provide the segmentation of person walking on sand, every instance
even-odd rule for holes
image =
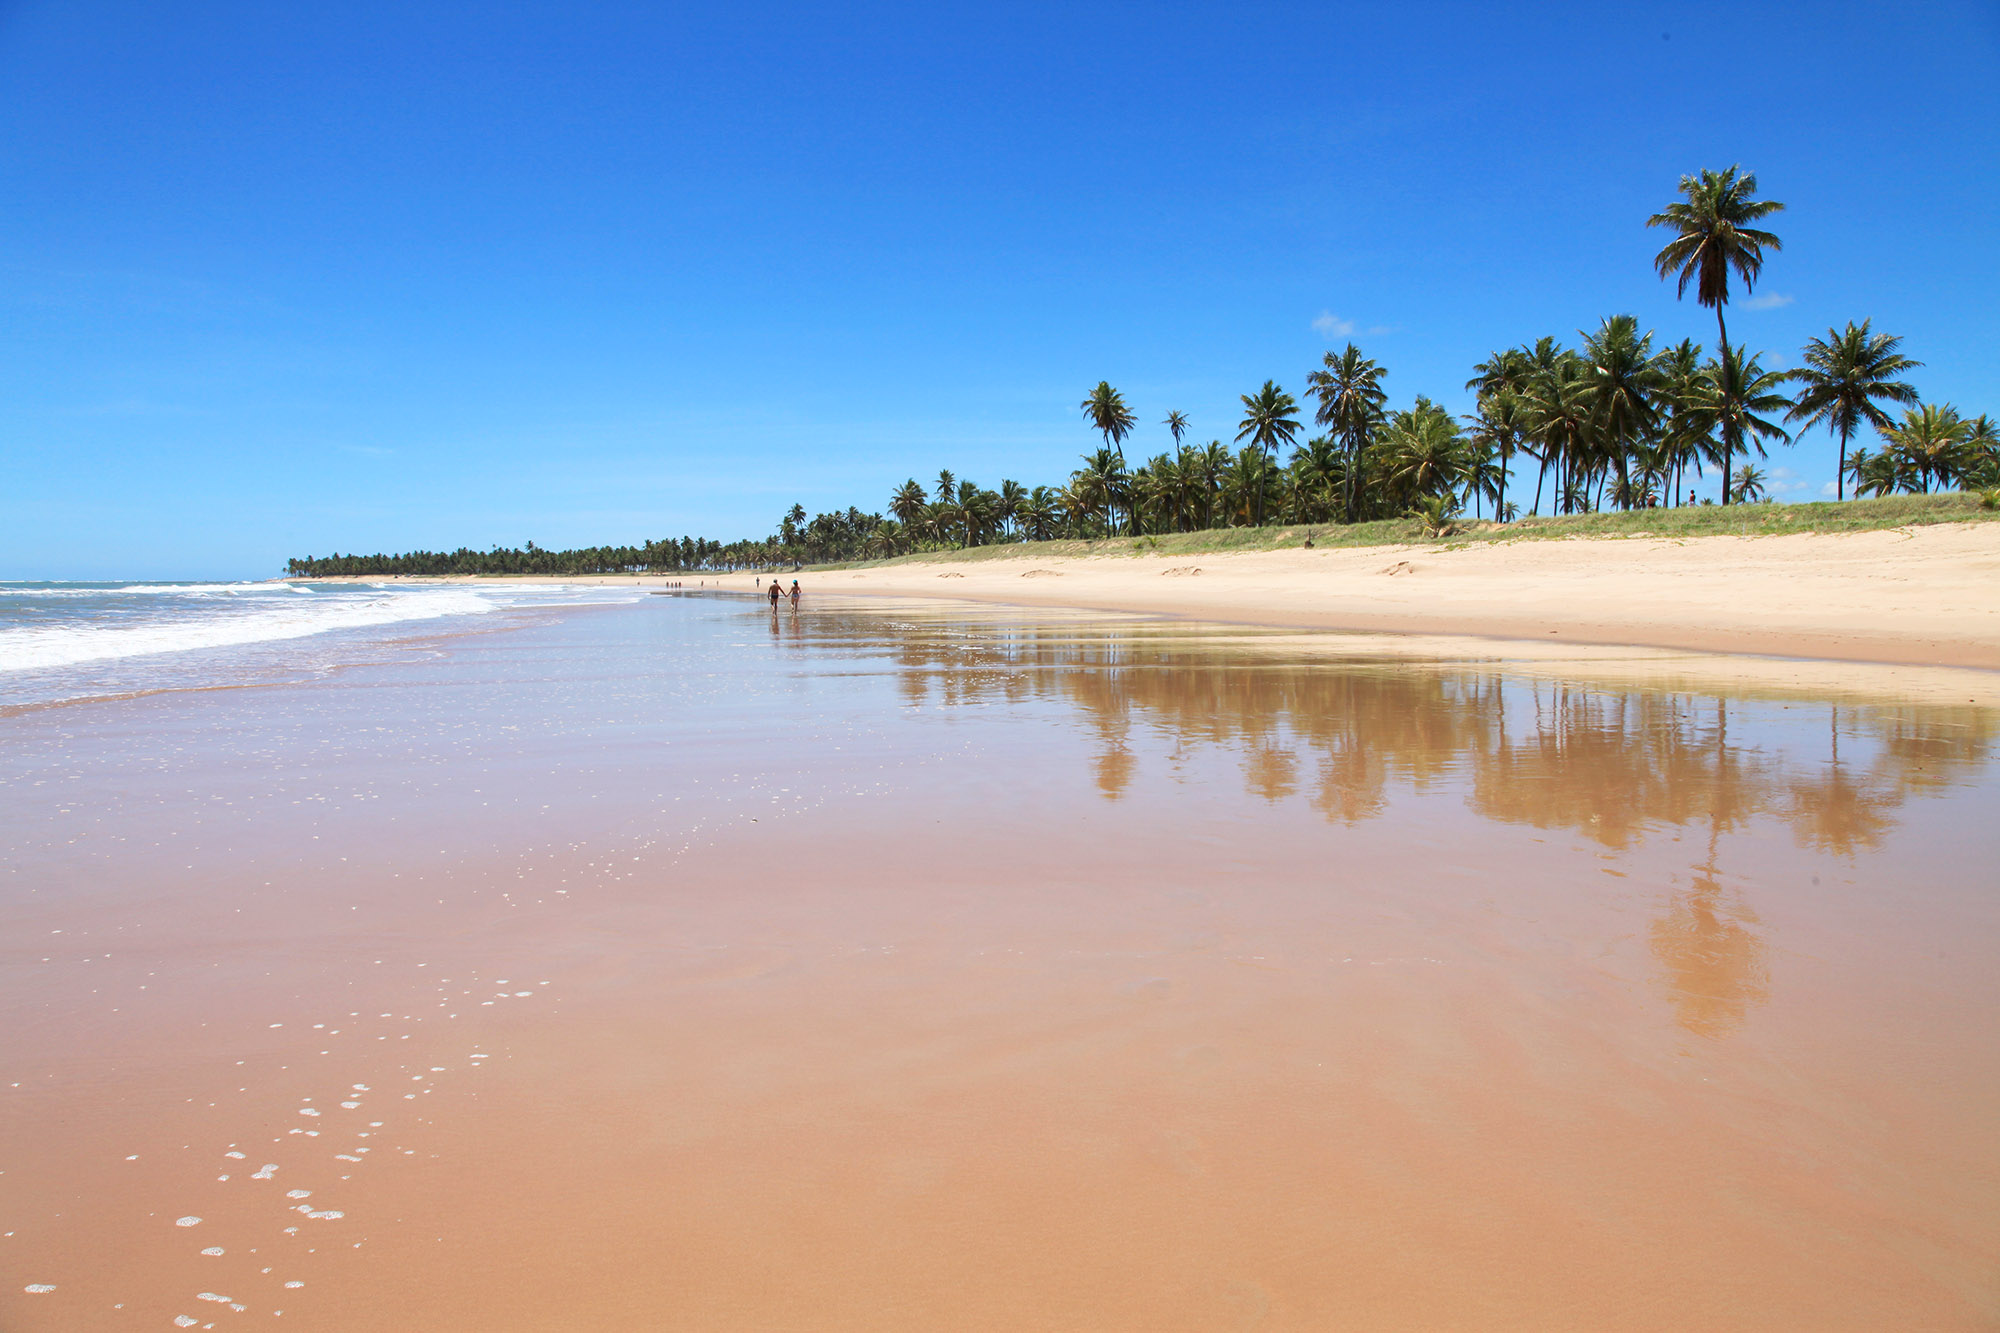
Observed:
[[[769,586],[768,593],[771,609],[776,612],[782,592],[779,582],[774,579]]]

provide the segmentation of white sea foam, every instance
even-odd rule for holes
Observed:
[[[76,620],[53,624],[19,623],[0,629],[0,671],[39,670],[157,654],[242,646],[442,617],[486,614],[500,604],[474,591],[446,588],[388,592],[348,598],[274,599],[223,607],[198,615],[148,616],[139,623]]]

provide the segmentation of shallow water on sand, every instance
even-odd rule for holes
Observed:
[[[1095,616],[833,603],[775,617],[738,599],[654,597],[484,633],[400,644],[382,661],[304,684],[152,695],[0,716],[0,1328],[282,1326],[297,1328],[1988,1328],[2000,1306],[2000,947],[1993,709],[1777,692],[1734,696],[1522,675],[1482,662],[1387,662],[1284,636]]]

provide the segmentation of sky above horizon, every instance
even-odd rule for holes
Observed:
[[[1352,339],[1387,368],[1392,406],[1423,393],[1463,413],[1470,367],[1493,350],[1631,313],[1662,342],[1715,340],[1715,318],[1651,271],[1663,234],[1643,227],[1688,172],[1740,162],[1786,210],[1756,293],[1729,306],[1730,336],[1788,368],[1806,339],[1851,319],[1903,336],[1923,398],[1998,413],[2000,6],[1327,6],[737,6],[353,4],[349,6],[0,2],[0,578],[262,578],[295,554],[767,535],[786,507],[879,509],[906,476],[1059,484],[1095,443],[1077,404],[1103,378],[1138,412],[1133,461],[1168,448],[1167,411],[1188,413],[1194,442],[1233,439],[1243,395],[1270,378],[1297,395],[1324,353]],[[1817,431],[1767,461],[1779,499],[1831,493],[1835,446]]]

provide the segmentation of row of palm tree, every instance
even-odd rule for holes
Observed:
[[[1173,449],[1131,467],[1124,450],[1138,416],[1109,381],[1099,381],[1079,406],[1102,442],[1062,486],[1025,488],[1010,480],[993,492],[943,474],[935,500],[913,479],[897,491],[873,544],[879,550],[1021,538],[1145,533],[1277,522],[1352,522],[1415,513],[1436,529],[1464,508],[1505,521],[1520,511],[1507,492],[1534,471],[1533,514],[1547,497],[1556,514],[1691,502],[1690,478],[1717,472],[1723,505],[1763,497],[1767,478],[1751,461],[1804,430],[1823,427],[1839,441],[1838,499],[1852,477],[1858,493],[2000,484],[2000,457],[1988,417],[1966,420],[1950,405],[1924,405],[1905,377],[1923,364],[1900,353],[1900,338],[1851,322],[1807,343],[1796,370],[1766,370],[1760,354],[1729,343],[1725,314],[1733,283],[1748,294],[1781,238],[1757,225],[1785,206],[1758,198],[1756,177],[1733,167],[1682,178],[1680,197],[1646,221],[1672,234],[1654,258],[1655,272],[1716,313],[1718,346],[1712,357],[1692,338],[1661,347],[1632,315],[1610,315],[1571,348],[1550,337],[1494,353],[1474,368],[1475,409],[1460,421],[1420,394],[1407,410],[1388,409],[1384,368],[1351,343],[1308,374],[1305,391],[1319,433],[1304,439],[1303,406],[1273,380],[1243,397],[1233,452],[1219,440],[1189,446],[1187,414],[1167,413]],[[1864,427],[1882,436],[1882,452],[1849,449]]]

